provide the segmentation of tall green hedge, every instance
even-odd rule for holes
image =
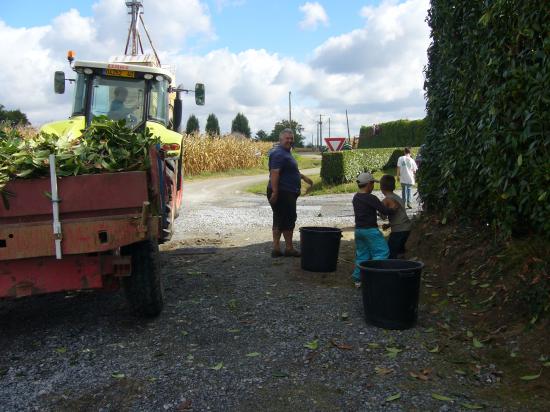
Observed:
[[[429,208],[491,224],[502,234],[509,235],[515,232],[539,232],[550,236],[550,0],[496,0],[482,1],[460,0],[432,0],[428,18],[432,31],[432,43],[428,51],[429,63],[426,69],[427,123],[427,138],[419,180],[419,188],[423,199]]]
[[[377,133],[378,134],[374,135],[372,126],[362,126],[360,130],[359,144],[358,148],[384,148],[414,146],[419,146],[425,142],[426,136],[426,123],[424,119],[418,120],[400,120],[378,124]]]
[[[353,181],[359,173],[366,171],[374,171],[396,166],[397,160],[395,157],[398,152],[402,155],[403,153],[402,149],[390,148],[378,148],[380,149],[350,150],[335,152],[326,152],[322,154],[321,178],[325,183],[336,184]]]

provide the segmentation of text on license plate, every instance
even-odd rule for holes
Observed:
[[[133,71],[126,70],[110,69],[106,69],[106,73],[108,76],[125,77],[131,78],[135,78],[135,72]]]

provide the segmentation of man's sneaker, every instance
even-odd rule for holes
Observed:
[[[359,281],[355,281],[354,284],[355,288],[361,288],[361,282]]]
[[[412,209],[412,205],[409,203],[407,203],[407,207],[408,209]]]

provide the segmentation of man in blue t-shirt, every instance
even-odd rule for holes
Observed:
[[[297,218],[296,209],[296,202],[301,190],[301,179],[311,186],[313,183],[310,178],[301,174],[299,170],[298,165],[291,152],[294,141],[294,134],[292,130],[288,128],[282,131],[279,136],[279,146],[272,150],[269,155],[269,166],[270,176],[267,191],[267,196],[273,212],[273,249],[271,255],[273,258],[283,256],[283,254],[280,249],[280,239],[282,234],[285,241],[285,249],[284,256],[293,257],[299,257],[301,253],[294,249],[292,241],[295,224]]]

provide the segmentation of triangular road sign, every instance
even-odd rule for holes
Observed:
[[[324,139],[326,143],[329,150],[330,151],[340,151],[342,148],[345,142],[346,138],[344,137],[330,137]]]

